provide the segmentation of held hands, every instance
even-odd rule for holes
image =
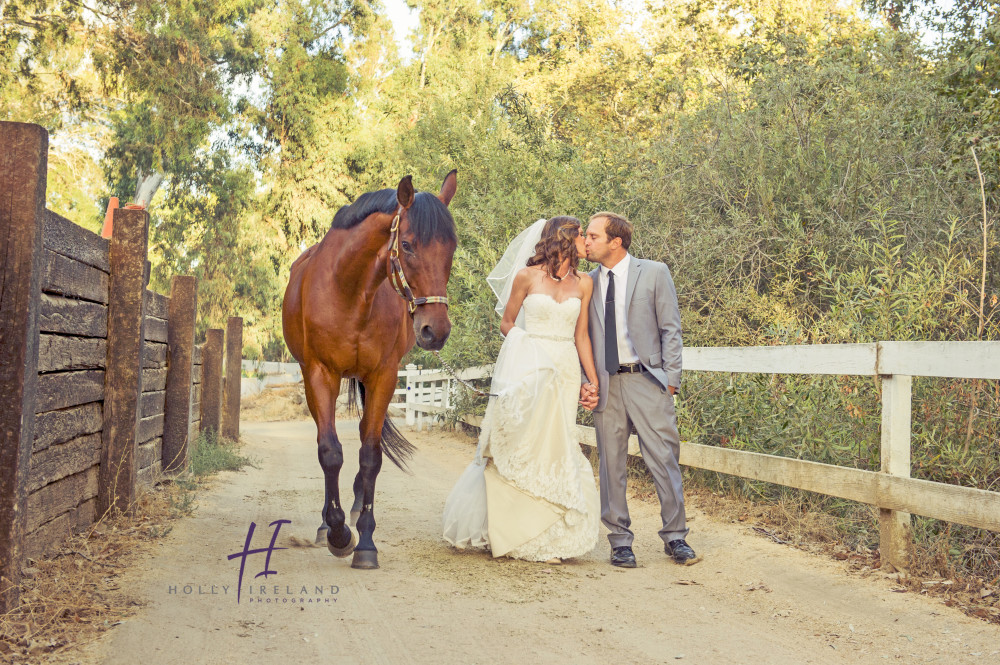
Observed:
[[[581,385],[579,404],[591,412],[597,405],[599,400],[598,391],[598,387],[596,383],[587,382]]]

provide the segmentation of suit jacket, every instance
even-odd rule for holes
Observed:
[[[627,324],[630,338],[638,354],[640,363],[665,390],[670,386],[680,387],[682,364],[682,339],[680,318],[675,289],[669,269],[665,264],[631,256],[625,296]],[[605,367],[605,330],[604,326],[605,306],[599,267],[590,273],[594,283],[594,290],[590,305],[589,328],[599,383],[599,401],[595,411],[603,412],[607,402],[609,375]]]

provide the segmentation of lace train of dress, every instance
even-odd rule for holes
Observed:
[[[491,391],[499,396],[491,398],[482,425],[476,457],[464,471],[447,499],[443,516],[444,538],[457,547],[489,548],[493,555],[539,561],[580,556],[595,548],[599,533],[599,499],[592,468],[579,447],[575,421],[580,382],[579,362],[573,336],[582,301],[575,297],[561,303],[544,294],[530,294],[524,301],[526,331],[514,327],[505,340],[495,365]]]

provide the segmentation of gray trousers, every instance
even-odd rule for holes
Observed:
[[[610,375],[607,404],[603,412],[594,414],[597,443],[600,458],[599,469],[602,522],[610,531],[608,538],[612,547],[631,546],[634,538],[626,500],[628,438],[633,424],[637,430],[642,457],[652,476],[660,503],[662,524],[659,534],[664,543],[687,536],[681,472],[678,462],[679,452],[679,437],[673,397],[647,373]]]

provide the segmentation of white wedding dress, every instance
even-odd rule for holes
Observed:
[[[448,498],[443,515],[444,538],[458,548],[489,548],[494,557],[504,556],[533,561],[578,557],[595,548],[599,533],[599,498],[592,467],[579,448],[576,419],[582,371],[573,337],[582,301],[574,297],[560,303],[547,294],[528,294],[523,303],[525,329],[513,328],[506,337],[494,369],[490,401],[482,425],[476,457],[459,479]]]

